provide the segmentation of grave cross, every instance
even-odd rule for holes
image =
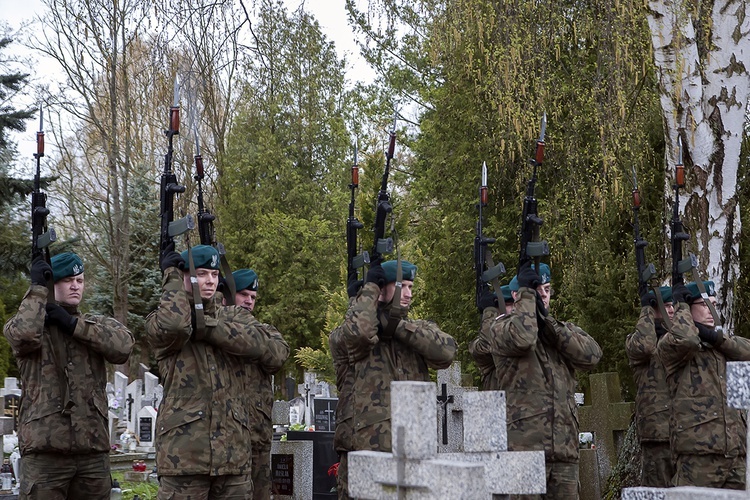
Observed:
[[[132,394],[129,392],[126,401],[128,404],[128,421],[132,421],[132,408],[133,404],[135,401]]]
[[[447,391],[447,384],[443,383],[441,387],[441,394],[437,396],[438,403],[442,404],[443,408],[442,433],[442,443],[447,446],[448,443],[448,415],[447,406],[453,403],[454,399],[453,395],[448,396]]]

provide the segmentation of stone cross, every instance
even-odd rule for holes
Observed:
[[[115,371],[114,376],[114,400],[113,407],[119,419],[124,420],[126,415],[125,410],[126,393],[128,384],[128,377],[119,371]]]
[[[612,465],[617,463],[617,443],[615,436],[627,430],[634,411],[634,402],[623,402],[620,390],[619,375],[615,372],[590,374],[590,383],[591,405],[578,407],[579,431],[593,431],[598,474],[597,478],[585,477],[583,466],[581,472],[581,484],[598,480],[598,484],[604,484],[609,476]]]
[[[449,368],[437,371],[437,379],[439,395],[437,399],[438,403],[437,407],[438,425],[441,430],[441,438],[438,442],[438,452],[463,452],[462,446],[463,436],[463,407],[462,403],[464,393],[468,391],[476,391],[477,387],[464,387],[462,377],[460,362],[454,362]]]
[[[750,463],[746,463],[746,491],[699,487],[677,487],[664,489],[643,487],[627,488],[622,490],[621,500],[747,500],[750,496],[747,488],[750,483]],[[739,408],[746,411],[750,408],[750,362],[726,362],[726,371],[727,405],[734,408]],[[750,445],[750,432],[747,436]]]
[[[415,500],[443,498],[459,500],[490,499],[484,477],[484,467],[479,464],[443,460],[436,452],[437,426],[427,424],[436,421],[436,388],[435,383],[405,381],[391,383],[391,428],[394,453],[369,451],[348,452],[349,476],[349,495],[356,499],[402,499]]]

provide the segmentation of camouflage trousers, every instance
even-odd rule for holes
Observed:
[[[672,482],[673,486],[685,486],[690,485],[695,486],[741,490],[745,490],[745,476],[746,468],[744,455],[732,458],[728,458],[722,455],[713,454],[705,455],[686,455],[678,455],[675,467],[676,471]]]
[[[340,452],[340,459],[337,476],[337,490],[338,500],[350,500],[351,498],[348,494],[348,461],[346,452]]]
[[[252,468],[251,476],[254,489],[253,500],[271,500],[271,487],[272,489],[270,466],[271,442],[254,442],[252,444]]]
[[[220,476],[198,475],[170,476],[159,476],[158,500],[253,500],[253,484],[249,474],[244,475],[230,475]]]
[[[647,441],[640,444],[642,448],[640,485],[644,487],[657,487],[662,488],[671,487],[675,469],[670,450],[670,446],[668,441],[662,442],[651,442]]]
[[[111,484],[109,454],[105,452],[99,452],[82,455],[65,455],[53,453],[33,453],[25,454],[22,459],[21,484],[19,490],[19,499],[40,500],[86,499],[99,500],[105,500],[110,498]]]
[[[579,499],[579,467],[578,462],[546,462],[546,493],[542,495],[510,495],[510,499],[537,500],[575,500]]]

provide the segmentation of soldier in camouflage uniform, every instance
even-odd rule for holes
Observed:
[[[403,276],[399,305],[403,308],[399,314],[393,303],[398,261],[390,261],[371,265],[361,290],[352,298],[343,323],[330,334],[329,342],[336,372],[339,400],[336,411],[336,426],[334,446],[340,456],[337,491],[340,499],[349,498],[347,488],[347,451],[367,450],[391,452],[390,387],[391,381],[430,381],[428,368],[441,369],[449,367],[456,353],[455,340],[430,321],[409,319],[407,315],[412,296],[413,281],[416,274],[416,266],[406,261],[401,261]]]
[[[23,457],[23,471],[19,498],[48,500],[73,499],[109,499],[111,484],[109,457],[110,445],[107,416],[108,404],[105,390],[107,379],[106,363],[122,364],[127,361],[134,343],[133,336],[121,323],[109,317],[81,313],[78,309],[84,290],[84,268],[81,259],[75,253],[64,253],[52,257],[51,266],[42,258],[35,259],[31,269],[31,286],[23,298],[17,314],[5,324],[4,332],[18,363],[22,384],[18,431],[20,451]],[[47,279],[50,275],[54,281],[55,302],[49,297]]]
[[[245,392],[249,400],[248,404],[251,429],[252,455],[252,478],[254,490],[253,500],[271,500],[271,483],[270,460],[273,431],[271,412],[274,399],[272,381],[272,376],[278,371],[289,356],[289,346],[274,326],[263,324],[261,330],[266,338],[267,352],[257,363],[246,363],[245,368]],[[256,301],[258,286],[258,275],[251,269],[242,269],[232,272],[236,286],[235,304],[253,313]]]
[[[657,344],[665,335],[666,329],[653,292],[649,291],[641,299],[641,312],[634,332],[627,337],[625,346],[630,365],[633,371],[636,384],[636,423],[642,451],[640,485],[652,487],[669,487],[674,473],[674,466],[670,452],[669,437],[670,395],[663,364],[656,353]],[[674,315],[671,288],[663,285],[659,290],[670,321]]]
[[[602,351],[594,339],[574,324],[560,322],[547,313],[551,293],[549,267],[544,264],[540,266],[541,276],[529,261],[521,266],[517,277],[519,286],[513,312],[493,318],[485,314],[479,336],[470,346],[470,351],[476,360],[486,360],[487,353],[493,358],[493,370],[484,389],[505,390],[507,401],[508,450],[545,450],[547,480],[546,499],[578,499],[578,466],[579,454],[577,409],[574,397],[576,386],[575,370],[592,370],[601,359]]]
[[[165,393],[156,420],[156,462],[160,483],[158,499],[189,498],[235,500],[252,498],[250,424],[244,391],[246,362],[259,362],[267,355],[268,349],[264,326],[242,307],[221,305],[221,294],[216,292],[218,282],[219,254],[212,246],[198,245],[192,249],[192,257],[205,320],[205,329],[198,329],[189,273],[182,270],[188,257],[187,252],[168,251],[162,256],[163,291],[158,309],[150,314],[146,321],[146,334],[157,360]]]
[[[670,443],[676,471],[672,482],[674,486],[690,485],[745,490],[746,425],[744,410],[727,407],[726,361],[750,361],[750,340],[715,329],[713,318],[695,283],[673,285],[673,296],[677,304],[672,328],[658,344],[657,352],[664,365],[672,400],[672,412],[670,420]],[[715,302],[715,290],[713,281],[703,282],[711,301]]]

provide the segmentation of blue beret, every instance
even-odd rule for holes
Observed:
[[[551,282],[551,271],[549,266],[545,263],[540,263],[540,267],[541,285],[546,284]],[[511,291],[518,291],[519,287],[517,276],[514,276],[509,285]],[[536,265],[532,262],[532,268],[536,270]]]
[[[195,245],[191,250],[194,266],[196,268],[204,268],[217,270],[220,269],[220,257],[218,251],[213,247],[209,245]],[[188,251],[186,250],[181,253],[181,256],[186,263],[186,266],[189,265],[188,260]]]
[[[695,282],[691,282],[686,285],[691,294],[691,298],[694,300],[701,297],[700,290]],[[703,284],[708,296],[716,296],[715,285],[714,281],[703,281]]]
[[[508,286],[511,292],[516,292],[519,290],[519,286],[518,282],[517,275],[513,277]]]
[[[504,285],[500,287],[502,288],[501,289],[504,300],[504,302],[512,302],[514,301],[512,295],[512,293],[510,285]]]
[[[78,255],[74,253],[67,252],[56,255],[51,258],[51,265],[53,274],[53,278],[55,282],[68,277],[78,275],[84,272],[83,262]]]
[[[384,269],[386,277],[386,283],[396,282],[397,260],[390,260],[382,263],[382,268]],[[402,274],[402,280],[414,281],[417,271],[417,267],[413,264],[405,260],[401,260]]]
[[[239,269],[232,273],[235,283],[237,292],[247,289],[253,291],[258,291],[258,275],[251,269]]]

